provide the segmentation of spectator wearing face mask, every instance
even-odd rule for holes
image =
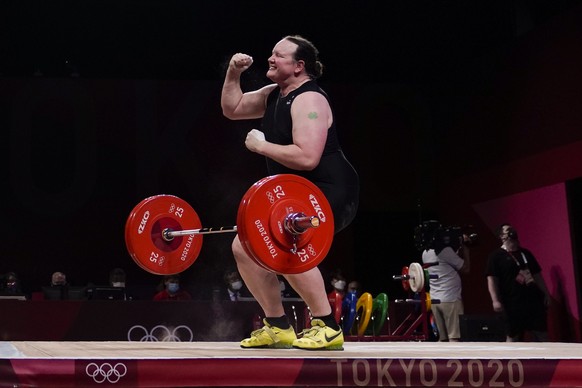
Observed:
[[[115,296],[105,297],[108,299],[115,299],[132,300],[134,299],[130,292],[128,288],[126,277],[126,272],[121,268],[117,267],[112,269],[109,274],[109,287],[122,289],[122,296]]]
[[[330,293],[337,293],[341,294],[342,298],[345,294],[345,290],[347,284],[346,279],[341,272],[342,271],[337,270],[332,274],[330,282],[332,289]]]
[[[338,324],[341,322],[342,308],[342,302],[345,296],[345,291],[347,282],[345,278],[340,269],[337,269],[331,273],[330,280],[331,289],[327,294],[329,302],[332,308],[332,312]]]
[[[232,301],[238,301],[242,297],[248,296],[248,292],[245,290],[243,281],[239,273],[236,269],[229,269],[225,271],[223,278],[226,288],[226,293],[227,295],[225,299],[228,299]]]
[[[163,279],[164,289],[156,294],[153,298],[154,301],[177,300],[191,300],[192,298],[190,294],[185,290],[181,288],[180,282],[180,278],[177,274],[175,275],[166,275]]]
[[[121,268],[115,268],[110,271],[109,278],[109,283],[111,287],[124,288],[126,287],[126,276],[125,271]]]

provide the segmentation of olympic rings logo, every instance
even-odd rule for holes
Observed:
[[[270,203],[273,204],[275,201],[274,195],[269,191],[265,193],[267,194],[266,195]]]
[[[127,335],[128,341],[133,342],[193,342],[193,332],[188,326],[182,325],[172,328],[167,327],[163,325],[158,325],[154,327],[149,331],[143,326],[139,325],[135,325],[130,328]],[[138,340],[135,339],[137,336]]]
[[[314,256],[316,255],[316,252],[312,244],[309,244],[308,246],[308,250],[311,255]]]
[[[93,378],[96,383],[102,383],[106,381],[110,383],[117,383],[122,377],[126,375],[127,371],[127,367],[124,363],[119,363],[112,365],[109,363],[104,363],[100,365],[95,363],[91,363],[86,366],[86,372],[88,376]]]

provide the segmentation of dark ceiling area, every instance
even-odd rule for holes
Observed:
[[[78,76],[87,78],[162,79],[220,79],[224,61],[236,51],[247,51],[260,61],[266,59],[274,43],[285,34],[301,34],[314,41],[321,51],[322,61],[329,64],[326,74],[327,79],[369,82],[392,80],[415,82],[428,82],[444,75],[458,73],[466,63],[507,44],[516,37],[580,3],[574,0],[432,1],[317,1],[275,2],[216,0],[212,1],[158,0],[97,0],[65,1],[3,0],[0,4],[0,76],[38,76],[53,77]]]

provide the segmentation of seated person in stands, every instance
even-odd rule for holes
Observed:
[[[0,278],[0,295],[7,297],[21,297],[27,299],[22,289],[21,282],[19,278],[15,272],[9,272],[5,274]]]
[[[88,300],[122,300],[129,301],[133,300],[133,296],[127,292],[126,283],[126,272],[121,268],[114,268],[109,273],[109,278],[108,285],[104,286],[96,285],[90,285],[87,290]]]
[[[87,287],[74,287],[69,284],[65,273],[57,271],[52,274],[51,277],[50,286],[47,287],[43,286],[42,289],[43,298],[46,300],[82,300],[87,299]]]
[[[109,278],[109,283],[111,287],[115,287],[124,288],[126,287],[126,276],[125,271],[121,268],[114,268],[114,269],[110,271]]]
[[[216,300],[224,300],[237,301],[241,298],[252,298],[252,296],[246,287],[237,269],[232,267],[226,269],[223,275],[224,287],[215,287],[214,289],[217,295],[214,296]]]
[[[335,292],[339,293],[342,297],[345,295],[346,289],[346,283],[347,285],[346,279],[341,270],[337,269],[331,273],[330,282],[331,287],[332,285],[332,289],[330,290],[328,295],[333,293]]]
[[[109,278],[109,283],[111,287],[116,288],[123,288],[123,300],[133,300],[133,296],[128,293],[127,285],[126,280],[126,275],[125,271],[121,268],[115,268],[110,271]]]
[[[51,279],[51,283],[50,287],[54,290],[58,290],[59,296],[57,299],[62,300],[69,299],[68,290],[69,292],[69,287],[66,279],[66,275],[62,272],[56,272],[52,273]],[[46,292],[44,297],[47,299],[54,299],[52,298],[46,298]],[[54,295],[57,295],[56,292],[53,292]]]
[[[164,276],[163,280],[164,289],[153,296],[153,301],[178,300],[191,300],[192,298],[190,294],[185,290],[181,288],[180,282],[180,278],[178,274]]]

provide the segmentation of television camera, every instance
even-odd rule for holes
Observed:
[[[473,226],[443,226],[439,221],[433,220],[423,222],[415,228],[414,233],[415,246],[421,251],[430,249],[434,249],[437,254],[446,247],[451,247],[456,253],[462,245],[472,245],[476,243],[478,239],[478,235],[475,231]]]

